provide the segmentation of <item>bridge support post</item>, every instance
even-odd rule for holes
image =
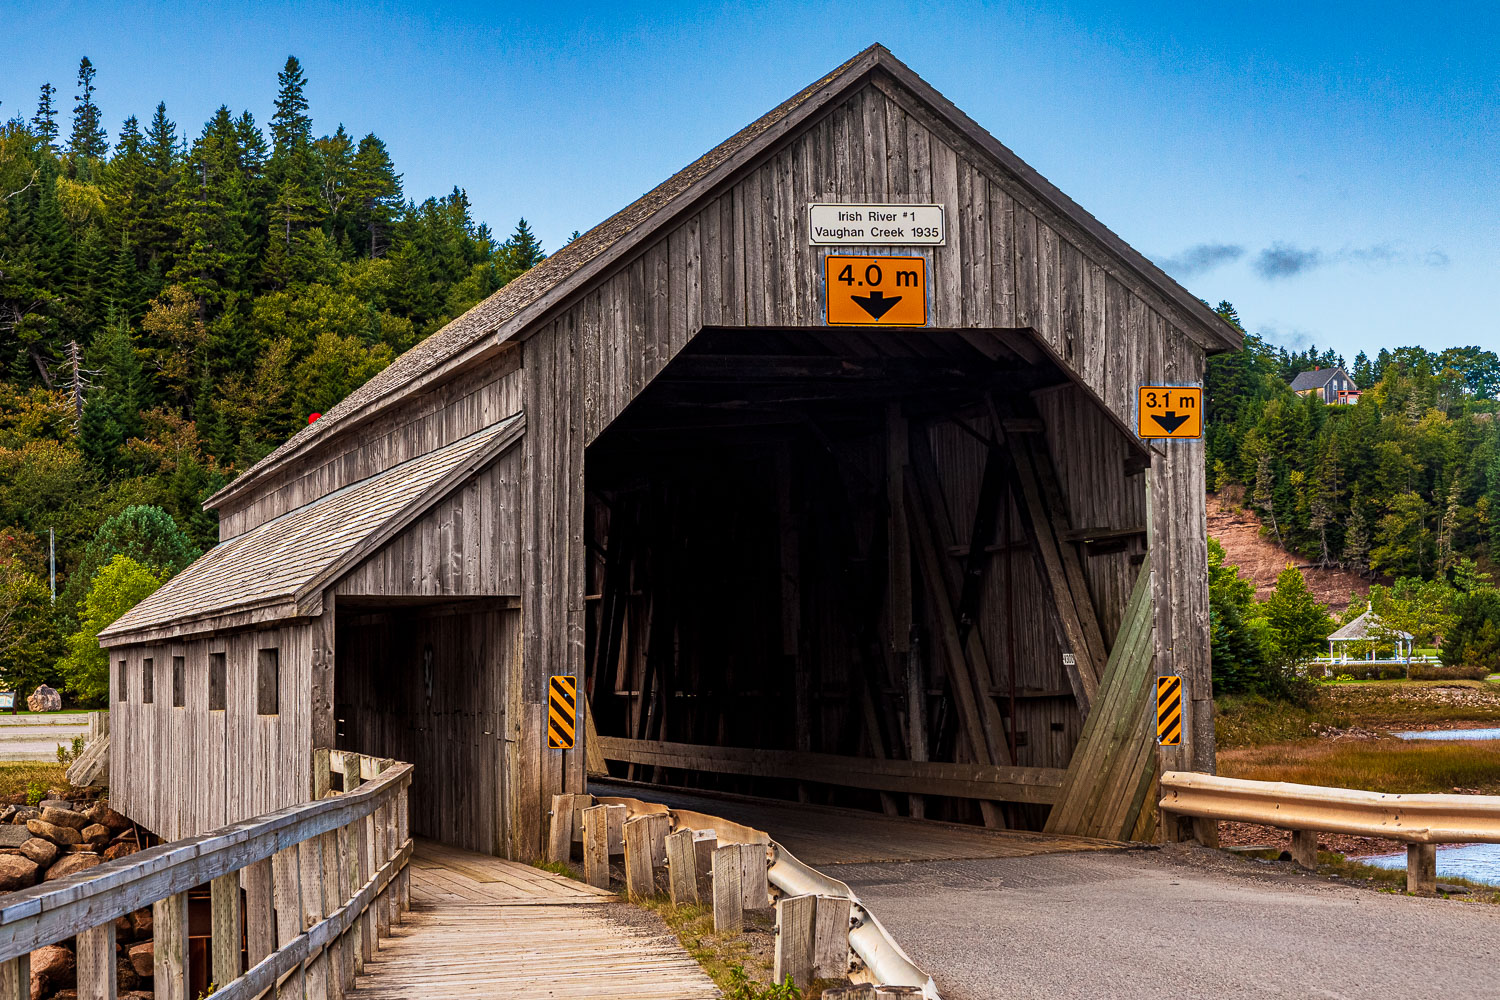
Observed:
[[[816,896],[808,894],[781,898],[776,904],[776,934],[774,958],[774,981],[781,985],[789,976],[796,986],[806,987],[811,984],[814,963]]]

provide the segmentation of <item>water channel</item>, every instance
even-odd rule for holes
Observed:
[[[1439,846],[1436,852],[1438,878],[1463,878],[1500,886],[1500,844],[1471,844],[1467,845]],[[1484,728],[1398,732],[1393,735],[1405,740],[1442,741],[1475,741],[1500,740],[1500,728]],[[1406,866],[1406,854],[1404,849],[1399,852],[1357,859],[1365,863],[1388,869],[1404,870]]]

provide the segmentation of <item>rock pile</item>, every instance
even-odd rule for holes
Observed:
[[[55,788],[37,807],[14,802],[0,807],[0,894],[89,870],[105,862],[140,850],[130,820],[110,808],[106,800],[86,801],[97,796],[98,789],[73,789],[67,798]],[[153,969],[152,914],[148,907],[116,920],[118,996],[126,1000],[150,1000]],[[30,996],[36,1000],[76,1000],[76,959],[70,941],[40,948],[31,953]]]

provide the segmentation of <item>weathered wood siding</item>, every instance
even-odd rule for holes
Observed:
[[[331,590],[340,595],[432,596],[496,596],[520,594],[520,573],[521,449],[513,448],[474,476],[340,580]]]
[[[221,540],[226,540],[272,518],[309,503],[336,490],[472,434],[520,410],[522,376],[519,370],[520,351],[512,349],[468,372],[457,375],[438,390],[420,395],[365,425],[341,431],[310,454],[292,462],[246,497],[239,497],[219,509]]]
[[[484,853],[505,854],[507,842],[505,811],[507,686],[519,652],[519,612],[499,609],[475,612],[439,607],[428,609],[347,612],[339,618],[338,642],[344,668],[338,673],[339,748],[411,762],[423,780],[414,780],[411,791],[411,820],[414,833]]]
[[[1078,225],[1042,203],[995,162],[896,85],[880,77],[838,104],[532,332],[524,344],[528,433],[524,444],[526,480],[534,501],[522,522],[527,575],[524,591],[524,700],[539,713],[547,674],[580,672],[583,596],[583,451],[703,326],[816,327],[823,326],[822,249],[808,246],[806,204],[817,201],[938,202],[947,208],[947,245],[890,251],[928,259],[932,325],[939,328],[1029,329],[1048,354],[1084,388],[1067,408],[1078,412],[1091,399],[1120,427],[1132,427],[1138,385],[1201,382],[1205,355],[1177,307],[1154,294]],[[1191,734],[1176,756],[1185,764],[1212,770],[1201,441],[1154,446],[1150,480],[1158,671],[1182,673],[1192,702]],[[573,755],[539,752],[525,761],[524,807],[540,818],[551,793],[582,787],[582,761]],[[1092,566],[1090,583],[1109,592],[1107,621],[1118,622],[1122,573]],[[524,728],[529,718],[511,722],[526,745],[540,745]],[[540,823],[523,833],[527,850],[540,835]]]
[[[333,638],[316,622],[177,643],[111,649],[111,796],[114,807],[163,839],[177,839],[308,800],[310,791],[313,661],[322,645]],[[273,716],[257,712],[257,661],[261,649],[277,649],[279,665],[279,712]],[[209,654],[224,653],[226,668],[226,708],[210,711],[208,697]],[[173,706],[172,656],[184,657],[185,705]],[[152,659],[155,676],[152,704],[143,704],[142,673],[147,658]],[[126,660],[127,698],[120,699],[118,661]]]

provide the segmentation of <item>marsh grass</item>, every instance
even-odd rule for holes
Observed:
[[[1458,790],[1500,795],[1500,742],[1430,742],[1384,739],[1354,742],[1302,742],[1222,751],[1218,757],[1219,773],[1229,777],[1353,788],[1389,793],[1450,793]]]

